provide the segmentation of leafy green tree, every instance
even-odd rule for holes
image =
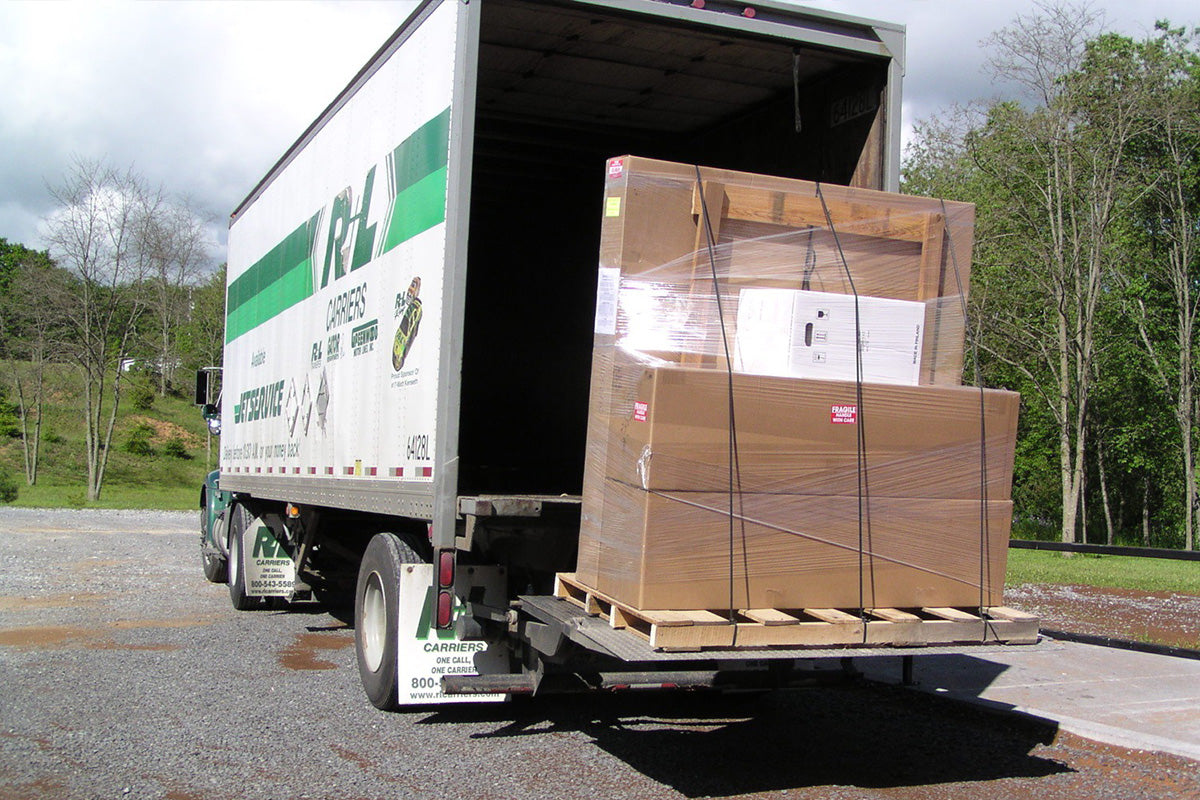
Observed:
[[[100,498],[123,387],[122,363],[130,354],[138,321],[146,307],[146,298],[138,289],[149,271],[152,238],[147,233],[164,203],[161,190],[150,189],[133,171],[120,172],[109,164],[76,160],[61,184],[51,190],[59,206],[45,223],[52,256],[69,272],[51,285],[51,303],[67,333],[61,345],[65,356],[78,367],[82,380],[85,426],[85,452],[87,468],[87,499]]]
[[[53,318],[47,303],[47,291],[54,268],[48,254],[0,239],[0,359],[4,359],[6,383],[11,387],[21,443],[26,482],[30,485],[36,484],[39,463],[43,412],[45,403],[44,380],[45,366],[50,356],[48,350],[53,334]]]

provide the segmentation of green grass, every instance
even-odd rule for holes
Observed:
[[[1149,558],[1084,554],[1074,554],[1066,558],[1062,553],[1011,548],[1008,553],[1007,584],[1014,585],[1025,583],[1078,584],[1100,587],[1200,595],[1200,562]]]
[[[84,451],[85,428],[79,379],[72,370],[59,367],[47,373],[47,390],[50,400],[45,412],[38,479],[34,487],[25,484],[20,440],[0,437],[0,470],[6,471],[19,485],[19,496],[12,505],[30,507],[79,507],[161,509],[191,509],[197,506],[200,487],[206,472],[205,424],[190,398],[156,397],[150,410],[135,409],[127,391],[120,407],[100,500],[86,502],[86,463]],[[152,455],[138,455],[126,451],[124,446],[137,424],[146,422],[160,429],[151,439]],[[164,454],[164,444],[172,434],[186,437],[188,460]],[[218,439],[212,439],[212,464],[217,463]]]

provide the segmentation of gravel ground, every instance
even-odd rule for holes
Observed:
[[[559,799],[565,796],[620,798],[715,797],[869,799],[880,798],[1198,798],[1200,787],[1195,761],[1095,744],[1021,717],[1001,716],[897,688],[866,684],[777,692],[751,699],[688,694],[550,697],[519,704],[381,713],[369,706],[357,683],[351,629],[314,606],[241,613],[230,610],[225,588],[206,584],[200,572],[193,513],[0,510],[0,800],[142,797],[199,800],[234,798],[379,798],[412,797]]]
[[[1042,628],[1147,642],[1175,647],[1200,649],[1200,597],[1176,593],[1154,592],[1072,585],[1024,584],[1006,589],[1005,603],[1039,616]]]

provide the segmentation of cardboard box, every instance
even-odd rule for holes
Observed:
[[[609,480],[606,534],[601,541],[586,543],[595,550],[595,573],[579,574],[579,579],[624,603],[640,609],[728,609],[731,591],[734,608],[849,608],[1001,605],[1012,502],[872,497],[861,505],[858,497],[744,494],[734,498],[731,549],[730,496],[726,493],[648,491]],[[861,573],[859,553],[860,529],[863,552]],[[981,515],[987,528],[981,538]]]
[[[624,156],[609,160],[599,266],[617,271],[625,285],[661,292],[672,312],[684,311],[699,327],[682,331],[687,363],[715,365],[723,358],[722,333],[732,336],[732,319],[724,332],[717,326],[716,294],[723,293],[730,309],[737,305],[737,293],[748,286],[859,295],[924,303],[925,309],[920,384],[957,385],[961,380],[965,300],[970,277],[974,206],[967,204],[831,185],[814,183],[703,167],[698,178],[695,166]]]
[[[853,383],[734,374],[732,383],[737,434],[735,580],[739,607],[856,607],[858,603],[858,509],[862,489],[866,550],[874,579],[867,589],[868,606],[977,605],[981,558],[986,567],[985,600],[1000,603],[1011,516],[1010,492],[1019,396],[1011,392],[970,388],[863,384],[861,398]],[[606,465],[585,488],[578,579],[626,603],[642,609],[724,608],[729,597],[729,376],[713,370],[646,366],[620,354],[609,362],[620,390],[610,403],[606,431],[594,435],[604,442],[604,454],[589,448],[589,459]],[[865,460],[860,470],[859,435],[864,436]]]
[[[773,288],[743,288],[738,295],[734,366],[740,372],[764,375],[850,381],[860,377],[864,382],[915,385],[919,382],[925,308],[922,303],[881,298]],[[856,358],[856,341],[861,355]]]
[[[912,387],[863,383],[860,394],[854,383],[736,374],[732,378],[737,445],[737,485],[746,492],[839,496],[858,494],[860,483],[873,497],[1010,500],[1019,399],[1018,393],[969,387]],[[672,491],[721,491],[729,489],[729,376],[718,371],[672,367],[647,367],[626,356],[617,356],[616,371],[630,374],[617,384],[607,423],[606,477],[645,489]],[[864,450],[860,468],[860,443]]]

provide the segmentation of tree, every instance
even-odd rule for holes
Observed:
[[[57,344],[59,351],[80,369],[83,391],[88,500],[99,500],[121,396],[122,382],[121,362],[129,353],[137,323],[147,304],[138,287],[150,270],[153,237],[150,232],[164,202],[161,190],[151,190],[133,170],[121,172],[107,163],[76,159],[61,184],[50,190],[59,207],[46,221],[46,235],[51,255],[69,273],[51,284],[51,303],[66,334]]]
[[[1002,223],[1007,229],[1000,269],[980,270],[978,274],[993,305],[987,310],[990,333],[982,342],[994,357],[1021,371],[1056,422],[1062,506],[1062,540],[1074,542],[1083,498],[1089,414],[1099,342],[1097,322],[1115,260],[1113,226],[1132,201],[1125,160],[1129,143],[1144,132],[1147,121],[1142,112],[1149,84],[1125,38],[1096,35],[1097,17],[1078,7],[1043,7],[1039,16],[1020,17],[991,38],[995,74],[1025,88],[1030,108],[1012,102],[993,105],[985,126],[968,137],[970,153],[1002,202]]]
[[[44,371],[47,358],[47,346],[51,336],[52,319],[48,311],[46,292],[53,266],[47,253],[35,251],[18,244],[10,244],[0,237],[0,358],[5,359],[5,370],[15,398],[26,481],[29,486],[37,483],[44,404]]]
[[[189,201],[166,204],[146,225],[149,271],[150,305],[157,322],[157,342],[155,347],[159,369],[159,394],[165,396],[172,379],[179,355],[175,333],[188,313],[188,302],[191,286],[209,262],[204,220]]]
[[[1183,481],[1184,543],[1187,550],[1195,546],[1197,486],[1194,444],[1196,425],[1196,372],[1194,337],[1200,312],[1200,291],[1197,287],[1200,246],[1197,228],[1200,221],[1200,59],[1184,31],[1159,22],[1157,37],[1140,45],[1136,53],[1145,70],[1153,76],[1156,88],[1143,111],[1149,123],[1130,145],[1131,157],[1138,169],[1139,183],[1148,187],[1128,227],[1129,252],[1123,277],[1128,310],[1137,327],[1138,339],[1149,357],[1151,378],[1173,399],[1173,418],[1178,430]],[[1168,295],[1167,303],[1148,302],[1157,293]],[[1160,328],[1170,329],[1169,335],[1161,335]]]
[[[192,370],[221,364],[224,344],[225,317],[226,266],[222,265],[202,282],[188,289],[189,300],[187,317],[178,328],[177,337],[183,365]]]

